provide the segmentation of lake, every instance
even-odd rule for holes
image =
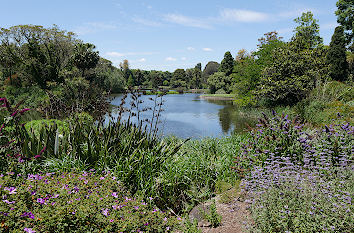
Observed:
[[[187,93],[185,94],[172,94],[163,96],[163,103],[159,127],[159,131],[162,136],[174,135],[183,138],[193,137],[191,138],[212,137],[221,137],[236,132],[240,133],[245,131],[247,124],[252,125],[254,124],[254,119],[251,119],[246,115],[239,111],[237,107],[233,105],[231,100],[208,100],[198,97],[202,94]],[[121,103],[122,95],[115,95],[111,102],[113,109],[110,115],[115,118],[118,116],[118,107]],[[139,98],[144,102],[139,105],[140,109],[147,107],[153,107],[154,105],[152,100],[157,96],[143,95]],[[142,119],[143,118],[151,119],[152,111],[146,111],[141,114]],[[127,104],[132,100],[129,96],[126,100]],[[122,119],[127,119],[127,115],[126,113]],[[106,123],[110,120],[106,115]]]

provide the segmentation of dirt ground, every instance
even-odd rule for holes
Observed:
[[[198,225],[199,229],[201,229],[203,233],[241,233],[245,232],[247,219],[249,215],[249,211],[247,209],[247,205],[241,197],[239,193],[227,198],[225,202],[225,196],[219,195],[212,199],[204,203],[197,206],[191,211],[189,215],[191,220],[196,219],[198,220]],[[221,225],[219,227],[213,228],[207,221],[203,219],[202,215],[200,212],[201,209],[207,212],[209,211],[209,207],[213,200],[215,200],[217,211],[222,217]]]

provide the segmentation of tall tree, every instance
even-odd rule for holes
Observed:
[[[331,40],[329,49],[327,53],[326,60],[329,65],[329,73],[331,77],[333,80],[342,81],[346,80],[348,76],[348,65],[346,53],[346,41],[344,33],[344,28],[341,26],[337,26],[339,27],[336,27],[333,35]]]
[[[96,67],[100,59],[98,51],[94,51],[95,47],[93,44],[87,43],[78,43],[75,48],[75,52],[73,58],[74,63],[77,68],[81,70],[82,74],[82,77],[85,77],[85,71],[89,69],[94,68]]]
[[[224,54],[224,58],[221,63],[218,69],[219,72],[224,72],[227,76],[231,74],[233,69],[234,63],[233,57],[229,51],[228,51]]]
[[[259,85],[257,87],[257,95],[259,99],[266,100],[267,103],[272,105],[285,104],[294,104],[306,97],[311,90],[316,87],[318,82],[319,83],[327,80],[328,68],[325,59],[326,50],[322,47],[311,49],[306,49],[299,51],[294,50],[290,45],[276,49],[274,55],[274,60],[271,65],[263,70]]]
[[[120,68],[122,71],[124,75],[125,80],[128,81],[129,77],[131,73],[131,71],[129,67],[129,62],[126,58],[124,61],[119,64]]]
[[[207,81],[208,83],[210,92],[213,94],[216,92],[223,93],[230,93],[230,87],[231,77],[227,76],[226,75],[224,72],[217,72],[212,75],[209,76]]]
[[[202,73],[202,82],[205,87],[207,87],[207,81],[208,77],[218,71],[219,63],[218,63],[214,61],[209,61],[206,65]]]
[[[335,13],[337,16],[337,22],[344,27],[345,32],[346,30],[347,42],[348,44],[352,43],[353,45],[354,27],[354,1],[352,0],[339,0],[335,5],[339,8],[338,9]]]
[[[276,49],[281,47],[285,45],[285,42],[282,41],[282,37],[279,37],[277,31],[272,31],[274,32],[269,32],[264,34],[264,36],[259,39],[258,38],[259,44],[257,45],[258,49],[257,51],[252,54],[254,55],[256,59],[256,63],[261,66],[262,69],[268,66],[272,63],[274,58],[273,54]]]
[[[292,44],[295,48],[297,50],[310,49],[318,47],[319,45],[323,43],[323,41],[319,34],[319,27],[318,20],[314,19],[312,12],[308,11],[310,12],[302,13],[301,17],[299,17],[294,20],[298,25],[294,30],[295,34],[292,38]]]
[[[195,67],[194,69],[193,76],[191,84],[192,89],[193,88],[197,88],[197,89],[201,87],[201,77],[202,73],[201,68],[201,63],[198,63]]]
[[[10,74],[16,73],[27,80],[31,83],[35,83],[39,85],[43,88],[46,88],[47,81],[62,82],[64,81],[63,70],[70,66],[70,59],[75,45],[78,41],[74,38],[74,34],[70,32],[62,31],[55,25],[51,28],[45,28],[41,26],[33,25],[20,25],[7,28],[0,28],[0,64],[4,70],[8,70]]]

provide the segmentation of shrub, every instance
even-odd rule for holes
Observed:
[[[3,232],[23,232],[26,228],[38,232],[135,232],[139,231],[154,232],[166,232],[173,229],[176,224],[176,219],[159,210],[151,204],[151,201],[145,201],[139,197],[132,197],[115,177],[109,173],[100,173],[91,172],[75,173],[76,172],[57,174],[50,173],[42,174],[30,174],[26,177],[17,177],[10,173],[0,176],[0,192],[3,200],[0,203],[0,219],[2,223],[1,227]]]
[[[353,138],[354,128],[350,123],[326,126],[321,130],[310,133],[302,130],[300,125],[285,118],[284,116],[280,118],[275,115],[272,119],[263,119],[247,145],[243,147],[244,160],[238,159],[244,162],[249,158],[249,164],[250,173],[246,174],[246,179],[242,185],[248,196],[251,204],[254,232],[351,232],[354,228],[353,207],[351,201],[353,191]]]

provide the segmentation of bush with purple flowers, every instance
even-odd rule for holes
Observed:
[[[244,146],[243,157],[238,161],[245,161],[249,158],[248,168],[250,171],[246,176],[243,186],[251,206],[252,217],[254,221],[253,232],[352,232],[354,228],[354,218],[352,200],[354,191],[353,140],[354,127],[347,123],[338,125],[330,125],[321,130],[310,133],[302,129],[300,124],[295,121],[290,121],[283,116],[279,118],[275,113],[273,119],[263,119],[254,132],[249,144]]]
[[[1,232],[94,232],[167,232],[175,227],[177,223],[176,218],[172,217],[167,213],[161,211],[152,205],[151,201],[146,201],[138,197],[133,197],[128,193],[117,179],[110,173],[104,173],[86,172],[80,173],[70,172],[72,173],[52,174],[54,173],[40,174],[31,174],[26,177],[17,177],[12,173],[4,174],[0,175],[0,192],[1,196],[0,209]]]

